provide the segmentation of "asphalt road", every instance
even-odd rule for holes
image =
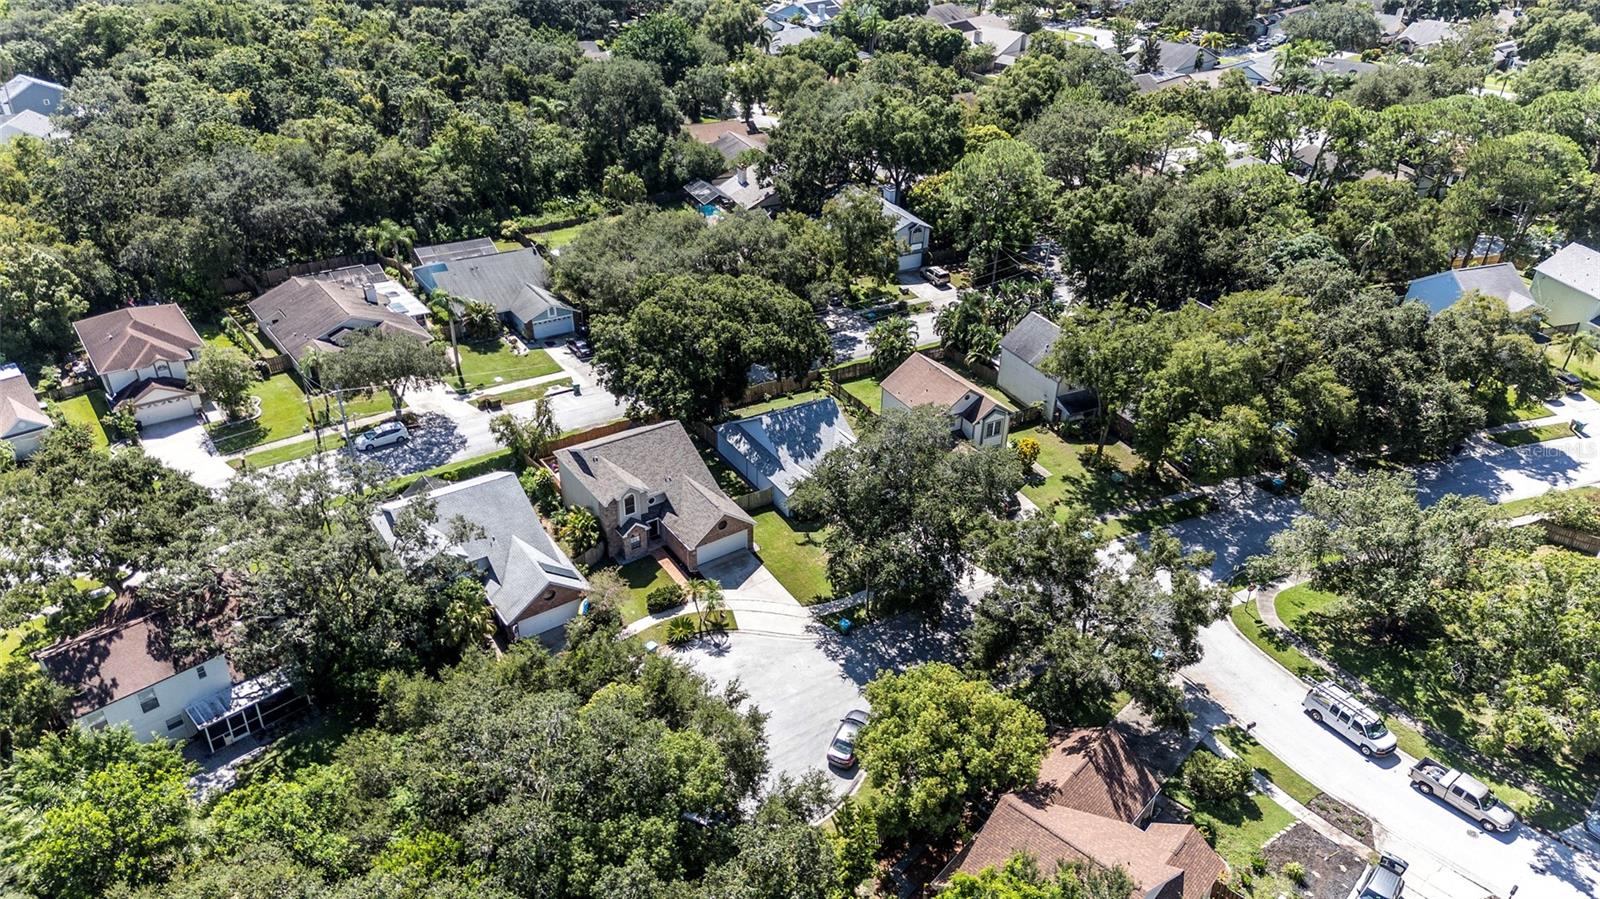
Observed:
[[[1415,759],[1400,753],[1389,759],[1365,759],[1355,747],[1302,712],[1305,684],[1249,643],[1226,619],[1203,631],[1204,660],[1183,672],[1191,683],[1190,704],[1201,720],[1216,723],[1223,709],[1241,724],[1253,724],[1252,735],[1267,749],[1323,791],[1369,815],[1377,826],[1378,847],[1404,858],[1413,865],[1407,875],[1407,895],[1427,899],[1482,899],[1489,894],[1505,897],[1518,887],[1517,899],[1561,899],[1600,896],[1600,857],[1571,849],[1521,824],[1508,834],[1488,834],[1448,806],[1409,787],[1409,770]]]

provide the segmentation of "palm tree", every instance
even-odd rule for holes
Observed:
[[[1227,35],[1215,31],[1204,33],[1200,38],[1198,44],[1201,48],[1212,50],[1218,50],[1222,49],[1228,45],[1228,39]]]
[[[1586,362],[1595,357],[1600,351],[1600,333],[1579,327],[1569,332],[1563,332],[1555,337],[1553,342],[1560,349],[1565,350],[1566,354],[1562,367],[1565,372],[1575,356],[1580,362]]]
[[[702,581],[707,585],[708,589],[701,598],[703,611],[701,622],[701,630],[706,629],[706,618],[716,618],[726,607],[725,599],[720,586],[713,581]]]
[[[416,238],[416,234],[413,228],[401,225],[389,219],[383,219],[377,224],[363,229],[363,237],[379,255],[390,260],[398,260],[411,249]]]

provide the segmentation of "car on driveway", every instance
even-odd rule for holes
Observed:
[[[1313,685],[1303,701],[1303,708],[1312,719],[1327,726],[1356,745],[1364,756],[1388,755],[1397,749],[1397,739],[1385,724],[1381,716],[1343,688],[1327,680]]]
[[[1576,393],[1581,392],[1583,385],[1582,378],[1569,372],[1562,371],[1555,375],[1556,380],[1567,393]]]
[[[395,445],[410,439],[410,434],[404,424],[398,421],[390,421],[357,435],[354,440],[354,445],[357,450],[365,452],[371,450]]]
[[[1404,889],[1404,874],[1409,866],[1406,861],[1396,856],[1383,853],[1375,864],[1369,865],[1350,893],[1348,899],[1400,899]]]
[[[581,361],[588,361],[593,355],[593,351],[591,346],[587,340],[582,338],[573,338],[566,341],[565,347],[572,353],[572,355]]]
[[[858,760],[855,749],[855,742],[860,732],[869,721],[869,713],[864,710],[857,709],[849,712],[841,721],[829,745],[827,757],[829,763],[837,767],[847,769],[855,766]]]

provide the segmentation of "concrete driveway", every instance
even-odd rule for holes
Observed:
[[[1307,688],[1302,682],[1248,642],[1226,618],[1201,632],[1205,659],[1182,673],[1189,682],[1189,706],[1201,722],[1214,726],[1231,716],[1240,723],[1253,723],[1252,735],[1267,749],[1327,794],[1363,812],[1375,822],[1378,847],[1408,859],[1407,894],[1424,899],[1482,899],[1487,895],[1507,897],[1515,886],[1519,899],[1558,899],[1600,896],[1600,858],[1568,847],[1520,824],[1509,834],[1488,834],[1447,806],[1410,788],[1409,769],[1415,760],[1401,753],[1389,759],[1365,759],[1354,746],[1306,716],[1300,707]]]
[[[213,449],[212,444],[203,426],[194,418],[148,426],[141,432],[141,443],[145,452],[177,470],[183,471],[202,486],[215,489],[225,486],[236,474]]]

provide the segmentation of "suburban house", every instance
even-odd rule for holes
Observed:
[[[436,263],[445,263],[480,256],[492,255],[499,252],[499,248],[490,237],[481,237],[441,244],[413,247],[412,258],[415,266],[426,266]]]
[[[1011,21],[998,15],[977,13],[973,10],[955,3],[942,3],[931,6],[924,16],[944,26],[961,32],[969,44],[988,46],[994,53],[993,69],[1003,69],[1013,64],[1028,48],[1028,35],[1015,29]]]
[[[48,675],[74,691],[69,710],[75,724],[92,729],[127,725],[141,743],[161,738],[177,740],[203,735],[212,751],[252,733],[257,733],[305,707],[306,700],[280,671],[247,679],[238,677],[221,649],[200,658],[179,658],[171,649],[166,614],[149,609],[136,599],[124,597],[113,602],[90,630],[36,652],[34,658]]]
[[[768,53],[776,55],[784,49],[819,35],[831,20],[840,12],[841,5],[833,0],[778,0],[764,7],[761,25],[768,35],[766,42]]]
[[[1542,309],[1542,320],[1546,325],[1557,328],[1585,327],[1600,328],[1600,252],[1578,243],[1571,243],[1541,262],[1534,270],[1531,287],[1533,299]]]
[[[393,310],[381,295],[369,285],[364,287],[347,280],[326,280],[310,277],[293,277],[251,301],[248,305],[262,332],[277,349],[291,358],[297,369],[308,352],[329,353],[339,351],[353,333],[374,328],[409,335],[422,342],[432,341],[432,334],[412,316]]]
[[[0,440],[9,445],[15,459],[24,459],[36,451],[42,438],[52,425],[51,419],[42,411],[29,380],[16,364],[0,365]]]
[[[1198,830],[1189,824],[1148,823],[1161,786],[1158,777],[1138,760],[1119,731],[1110,727],[1073,730],[1053,737],[1034,788],[1004,795],[976,835],[935,879],[944,884],[957,873],[976,874],[989,867],[1001,866],[1018,852],[1031,853],[1042,871],[1054,871],[1059,864],[1078,863],[1105,868],[1122,867],[1137,885],[1133,895],[1145,899],[1209,899],[1214,885],[1227,873],[1226,863],[1206,842]]]
[[[536,249],[529,247],[508,251],[433,262],[414,268],[413,274],[428,293],[442,292],[460,301],[484,303],[493,307],[502,319],[524,340],[543,340],[564,337],[576,330],[576,313],[573,307],[556,297],[549,289],[549,273],[545,262]]]
[[[754,131],[742,121],[733,119],[685,125],[683,131],[696,140],[717,150],[727,164],[724,170],[714,181],[695,180],[684,186],[684,192],[703,215],[714,215],[717,209],[774,211],[781,203],[770,179],[763,179],[753,165],[739,162],[747,152],[765,152],[769,136],[759,131]]]
[[[1066,383],[1061,378],[1043,371],[1042,366],[1052,345],[1061,332],[1054,322],[1036,312],[1030,312],[1001,340],[998,369],[998,385],[1010,396],[1024,403],[1041,405],[1048,421],[1072,421],[1093,415],[1097,408],[1097,397],[1093,391]]]
[[[56,131],[49,118],[61,113],[66,88],[62,85],[18,73],[0,86],[0,144],[23,134],[43,139],[54,136]]]
[[[381,506],[371,517],[376,530],[392,547],[396,540],[395,529],[403,513],[422,494],[434,503],[436,518],[427,528],[428,558],[445,551],[464,559],[483,579],[487,597],[500,627],[513,639],[532,637],[561,627],[576,615],[589,583],[570,558],[548,534],[516,476],[509,472],[497,472],[457,483],[418,481],[418,491]]]
[[[1414,280],[1409,283],[1405,299],[1423,302],[1434,316],[1450,306],[1470,291],[1502,299],[1513,313],[1532,310],[1538,305],[1526,281],[1511,262],[1491,265],[1475,266],[1454,269]]]
[[[626,431],[555,452],[562,498],[569,505],[586,507],[599,519],[609,555],[623,562],[633,561],[665,547],[687,570],[696,571],[715,560],[752,548],[754,520],[721,490],[680,422],[670,421]]]
[[[1403,52],[1409,54],[1438,45],[1448,40],[1454,39],[1458,34],[1458,26],[1451,22],[1437,19],[1418,19],[1408,24],[1394,39],[1394,46]]]
[[[951,417],[953,434],[979,447],[1005,445],[1009,431],[1011,411],[991,397],[975,384],[925,354],[914,353],[881,382],[881,404],[884,411],[930,405],[947,413]]]
[[[894,237],[898,250],[897,270],[901,272],[917,271],[922,265],[925,252],[931,240],[931,225],[899,206],[880,196],[884,214],[892,220]]]
[[[391,311],[411,318],[416,324],[427,327],[430,311],[408,288],[391,278],[381,265],[364,263],[316,273],[310,276],[318,280],[346,284],[362,289],[372,302],[385,306]]]
[[[1159,41],[1160,56],[1156,72],[1170,74],[1189,74],[1214,68],[1220,59],[1219,54],[1212,50],[1190,43]],[[1141,44],[1130,48],[1124,54],[1130,67],[1136,66],[1142,53]]]
[[[198,415],[202,404],[199,393],[187,384],[187,366],[198,359],[203,342],[176,303],[159,305],[126,307],[75,322],[73,326],[104,389],[109,407],[115,411],[130,409],[140,425],[149,425]]]
[[[716,430],[718,454],[758,490],[771,488],[773,505],[785,515],[789,514],[788,501],[800,484],[810,476],[824,456],[837,447],[855,444],[856,436],[835,400],[826,397],[722,424]]]

